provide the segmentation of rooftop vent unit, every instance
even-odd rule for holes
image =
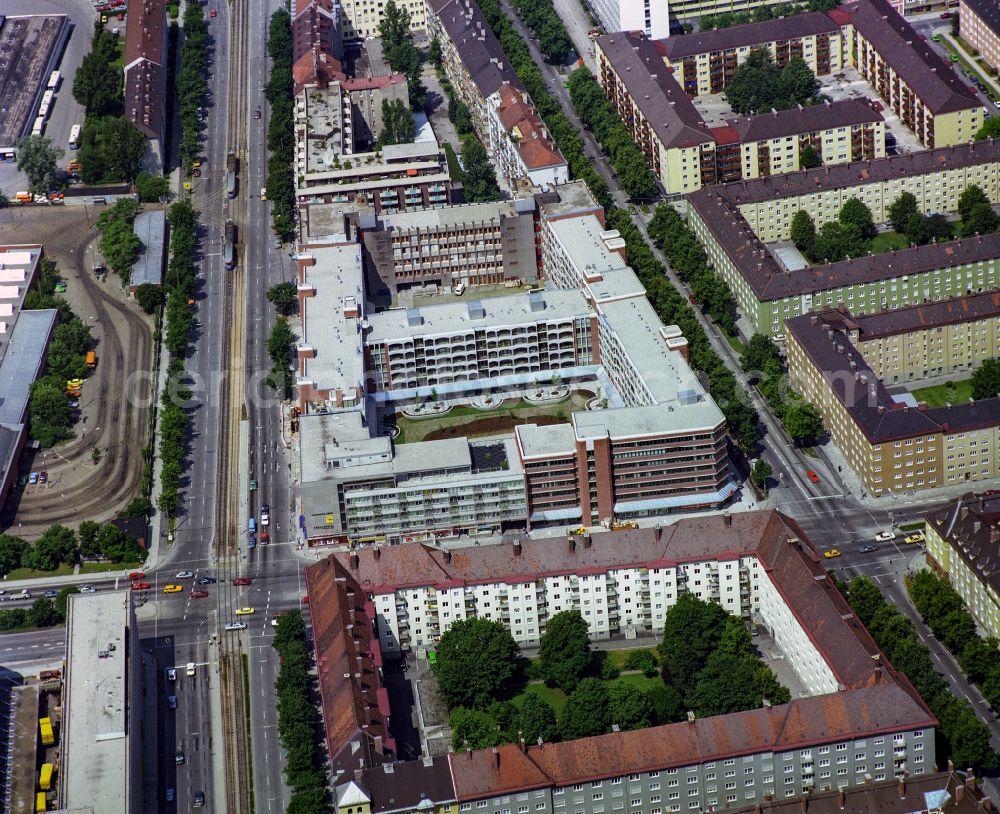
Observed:
[[[423,318],[418,308],[412,308],[407,310],[406,314],[407,316],[407,322],[409,327],[416,327],[423,324]]]
[[[546,305],[544,300],[543,291],[533,291],[528,293],[530,311],[535,312],[539,312],[545,310]]]
[[[467,306],[468,310],[468,315],[470,320],[479,320],[485,318],[485,310],[481,301],[477,300],[469,302]]]

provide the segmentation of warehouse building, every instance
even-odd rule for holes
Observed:
[[[551,614],[577,599],[595,639],[620,634],[631,625],[650,632],[681,593],[691,591],[766,625],[805,691],[788,703],[715,717],[559,743],[511,744],[407,763],[377,749],[374,732],[367,739],[373,761],[360,773],[341,771],[335,782],[339,811],[362,804],[366,810],[397,810],[381,791],[381,784],[397,772],[420,791],[421,809],[500,812],[519,803],[539,812],[598,811],[606,799],[640,811],[708,810],[801,799],[810,794],[878,784],[919,782],[934,771],[934,719],[905,677],[893,670],[823,570],[819,559],[795,521],[773,511],[683,520],[669,527],[568,537],[565,541],[519,539],[510,544],[465,548],[459,554],[417,544],[332,555],[306,570],[309,595],[329,597],[330,601],[310,603],[314,629],[327,632],[317,646],[319,659],[335,662],[365,641],[378,660],[435,641],[456,620],[479,615],[502,622],[520,642],[536,641]],[[345,709],[370,709],[342,690],[343,700],[335,709],[323,708],[328,735],[340,733]],[[350,626],[326,620],[336,613],[335,593],[354,608]],[[319,675],[331,695],[346,683],[332,668]],[[344,748],[339,738],[329,750],[335,755]]]

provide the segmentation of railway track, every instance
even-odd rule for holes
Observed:
[[[226,576],[225,584],[230,585],[239,568],[239,489],[238,480],[239,428],[243,413],[244,376],[243,372],[245,306],[245,257],[240,256],[235,268],[229,272],[228,296],[223,305],[223,319],[228,328],[223,334],[221,357],[226,367],[220,392],[216,519],[213,543],[216,560]],[[251,814],[251,778],[242,662],[243,635],[234,631],[223,631],[220,649],[224,731],[227,746],[225,766],[227,811],[233,814]],[[247,88],[247,56],[249,31],[248,0],[233,0],[230,5],[229,99],[227,128],[228,148],[240,160],[240,171],[246,173],[248,111]],[[242,234],[246,216],[245,184],[240,184],[238,196],[228,202],[228,214]],[[220,606],[220,624],[232,613]],[[226,593],[231,600],[236,597],[230,587]]]

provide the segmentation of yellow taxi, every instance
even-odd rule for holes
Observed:
[[[924,542],[924,536],[922,532],[916,532],[906,537],[905,538],[904,543],[911,544],[920,543]]]
[[[234,611],[237,616],[250,615],[255,614],[255,609],[250,607],[245,607],[243,608],[239,608]]]
[[[832,549],[825,552],[824,555],[825,558],[835,558],[841,556],[841,552],[837,549]]]
[[[183,586],[171,584],[167,584],[163,589],[163,593],[177,593],[183,591]]]

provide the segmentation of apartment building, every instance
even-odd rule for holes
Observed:
[[[832,438],[871,495],[927,489],[939,486],[996,478],[1000,472],[1000,397],[934,408],[914,402],[911,396],[893,396],[854,346],[849,335],[853,322],[849,312],[837,310],[816,312],[787,320],[789,377],[794,387],[819,409]]]
[[[598,79],[612,103],[646,157],[647,162],[668,193],[687,193],[718,183],[799,171],[802,152],[807,146],[815,150],[827,165],[885,157],[885,126],[881,114],[860,101],[847,100],[729,120],[725,126],[710,128],[660,56],[659,45],[634,34],[611,34],[596,39]]]
[[[384,289],[394,294],[404,289],[432,287],[448,289],[458,285],[473,287],[485,284],[530,284],[538,281],[539,264],[536,256],[535,217],[537,210],[534,199],[528,197],[502,202],[471,204],[360,218],[371,289]]]
[[[496,38],[475,0],[427,0],[427,23],[429,36],[438,38],[442,51],[442,64],[456,94],[468,106],[473,126],[508,186],[522,188],[533,186],[543,188],[568,181],[568,167]]]
[[[368,0],[341,0],[344,39],[350,41],[360,41],[379,36],[379,29],[384,13],[384,4],[372,2]],[[424,0],[396,0],[397,8],[408,10],[410,17],[410,32],[420,32],[427,28]]]
[[[846,36],[841,27],[825,13],[810,12],[763,22],[670,37],[657,44],[667,65],[685,92],[693,96],[723,93],[738,68],[756,49],[766,48],[777,66],[782,67],[795,57],[803,59],[816,76],[839,73],[843,68],[846,57]]]
[[[1000,69],[1000,6],[990,0],[961,0],[958,11],[960,37],[977,51],[994,70]]]
[[[292,29],[292,48],[294,93],[298,94],[304,86],[311,84],[325,87],[330,81],[347,78],[343,71],[343,16],[339,0],[296,0],[291,23]]]
[[[346,628],[316,644],[319,658],[346,650],[346,640],[376,641],[379,659],[395,657],[389,644],[408,649],[435,642],[454,620],[479,615],[502,622],[520,642],[538,641],[549,615],[570,606],[583,612],[593,638],[621,635],[629,627],[649,633],[680,594],[691,590],[766,625],[805,690],[790,703],[705,719],[560,743],[508,745],[447,755],[454,796],[449,796],[436,760],[381,766],[379,759],[361,774],[339,773],[336,796],[372,806],[378,782],[401,767],[424,766],[428,772],[426,809],[494,812],[522,803],[540,812],[597,811],[605,804],[652,812],[722,809],[877,783],[916,782],[934,771],[934,719],[905,678],[893,671],[823,571],[819,559],[795,522],[774,511],[683,520],[669,527],[568,537],[565,541],[518,539],[511,543],[451,551],[415,544],[332,555],[306,570],[310,597],[338,592],[350,598],[364,618],[361,632]],[[328,729],[343,718],[334,710],[324,715]],[[344,683],[329,669],[319,681]]]
[[[123,112],[127,119],[146,136],[150,144],[150,151],[145,162],[147,170],[160,173],[164,164],[166,117],[166,78],[167,40],[166,3],[162,0],[129,0],[125,35]]]
[[[336,413],[307,415],[300,418],[303,531],[308,541],[386,543],[432,540],[464,533],[496,533],[509,527],[524,527],[526,515],[524,474],[510,437],[473,441],[463,438],[395,444],[387,436],[373,433],[360,410]]]
[[[774,335],[784,334],[783,320],[819,308],[835,308],[842,302],[856,315],[994,290],[1000,285],[996,258],[1000,244],[996,235],[969,238],[810,267],[788,267],[766,244],[790,239],[790,221],[799,210],[807,211],[819,227],[835,218],[846,200],[857,198],[869,207],[877,224],[888,220],[888,207],[905,192],[913,193],[922,212],[955,212],[960,194],[970,185],[979,185],[992,201],[1000,201],[1000,142],[986,141],[864,162],[716,186],[688,195],[688,222],[706,249],[713,268],[727,281],[742,312],[758,332]]]
[[[851,63],[927,149],[969,142],[985,120],[985,108],[973,89],[965,84],[952,68],[886,0],[860,0],[829,12],[832,19],[842,25],[846,32]]]
[[[1000,543],[1000,497],[995,491],[981,494],[967,493],[944,508],[925,516],[926,553],[931,566],[948,580],[978,624],[988,636],[1000,638],[1000,575],[993,561]]]
[[[845,324],[845,329],[854,346],[879,378],[890,384],[913,381],[938,376],[971,372],[985,360],[1000,357],[1000,293],[991,292],[910,306],[873,314],[852,316]]]

